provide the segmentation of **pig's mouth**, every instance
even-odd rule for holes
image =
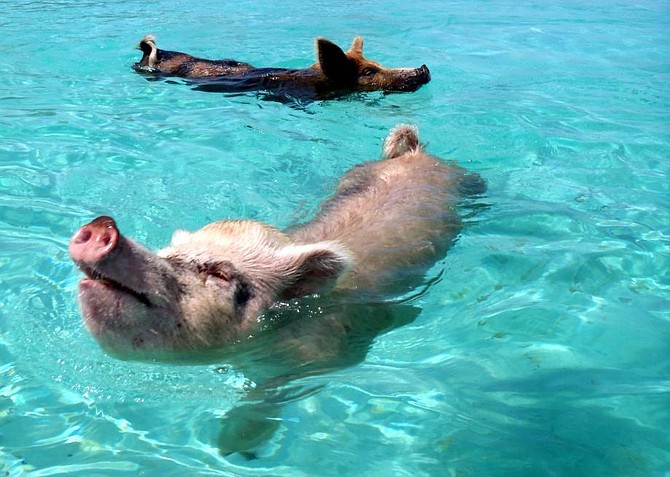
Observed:
[[[104,275],[93,268],[86,266],[80,266],[81,271],[87,276],[81,281],[88,280],[93,281],[105,287],[105,288],[120,292],[131,296],[147,307],[151,307],[153,306],[147,294],[139,292],[127,286]]]

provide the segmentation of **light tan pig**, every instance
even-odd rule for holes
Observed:
[[[483,193],[485,186],[480,177],[426,153],[420,144],[417,131],[413,126],[400,125],[393,129],[385,141],[382,160],[363,163],[345,174],[334,194],[324,202],[313,219],[299,226],[283,231],[269,225],[249,220],[229,220],[212,223],[195,232],[177,231],[168,247],[155,254],[122,235],[113,219],[101,216],[78,230],[70,240],[69,251],[72,259],[86,275],[79,283],[79,301],[86,326],[104,348],[116,354],[127,356],[163,351],[219,349],[256,334],[263,325],[264,312],[285,300],[317,294],[333,303],[375,303],[408,291],[420,283],[426,270],[444,255],[463,226],[456,207],[467,195]]]
[[[313,220],[285,231],[247,219],[216,222],[192,233],[177,230],[170,246],[154,254],[122,235],[113,219],[101,216],[77,231],[70,241],[70,256],[86,276],[79,283],[79,299],[86,327],[107,351],[125,358],[213,361],[230,363],[255,383],[243,402],[225,413],[217,443],[222,454],[238,453],[253,459],[278,426],[283,403],[312,391],[291,383],[298,378],[323,373],[362,361],[376,335],[413,321],[420,310],[414,305],[385,300],[411,291],[424,280],[425,271],[443,256],[463,226],[458,210],[467,197],[485,192],[482,179],[454,164],[448,164],[424,152],[414,127],[401,125],[393,129],[385,141],[382,160],[367,162],[352,169],[343,177],[335,193],[323,203]]]

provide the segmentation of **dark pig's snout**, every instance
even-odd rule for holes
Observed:
[[[110,255],[116,248],[120,240],[120,233],[115,222],[111,217],[101,216],[80,228],[72,237],[69,244],[69,253],[74,262],[79,264],[94,265]]]
[[[425,64],[418,68],[417,71],[417,76],[424,84],[428,83],[431,79],[431,75],[429,70],[427,66]]]
[[[394,88],[388,88],[391,90],[407,92],[412,92],[417,90],[424,85],[430,82],[431,78],[430,72],[427,66],[424,64],[417,68],[402,68],[397,71],[401,72],[397,77],[397,81]]]

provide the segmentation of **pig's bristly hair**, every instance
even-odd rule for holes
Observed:
[[[171,246],[158,252],[159,256],[166,258],[174,257],[189,262],[201,262],[213,254],[218,255],[217,260],[224,260],[234,264],[239,271],[271,298],[272,294],[299,282],[299,287],[308,290],[308,285],[321,283],[332,284],[351,267],[355,257],[344,246],[335,241],[325,241],[307,244],[296,244],[288,235],[269,225],[249,220],[229,220],[212,223],[193,233],[179,230],[174,233]],[[312,293],[309,289],[305,294]]]
[[[145,44],[151,47],[151,46],[156,47],[155,41],[155,37],[152,35],[145,35],[140,41],[137,47],[137,49],[143,50],[142,49],[143,44]]]
[[[414,152],[420,149],[421,145],[419,141],[418,127],[410,124],[398,124],[390,131],[388,137],[384,140],[383,149],[383,159],[391,159],[402,155],[409,152]]]
[[[145,66],[152,68],[155,66],[158,61],[158,49],[155,43],[155,37],[152,35],[145,35],[136,48],[142,51],[144,56],[143,59],[147,57],[147,63]]]

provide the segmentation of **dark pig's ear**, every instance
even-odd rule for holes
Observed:
[[[318,38],[316,42],[317,44],[317,56],[320,67],[325,76],[330,80],[336,83],[349,83],[355,80],[357,73],[356,63],[349,59],[341,48],[329,40],[322,38]]]
[[[282,298],[294,298],[329,291],[335,284],[338,278],[350,268],[353,261],[349,251],[335,242],[321,242],[316,244],[304,245],[293,245],[285,247],[280,253],[280,258],[286,271],[286,282],[281,294]]]
[[[363,55],[363,38],[359,36],[358,36],[356,37],[355,37],[349,50],[349,54],[354,54],[362,57]]]

